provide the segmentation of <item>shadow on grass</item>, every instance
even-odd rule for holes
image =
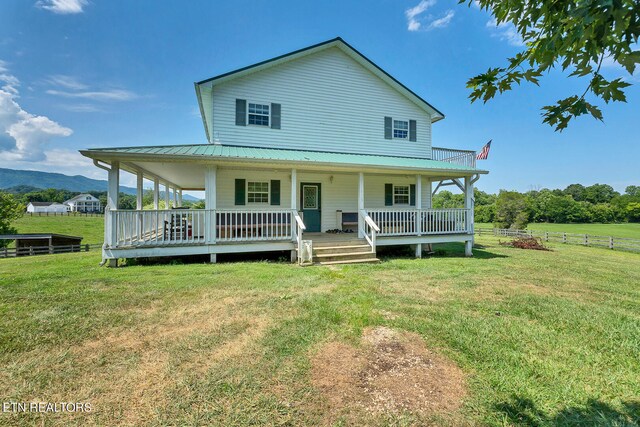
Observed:
[[[596,426],[627,427],[640,425],[640,401],[634,401],[622,402],[621,408],[615,408],[607,403],[593,399],[588,400],[584,406],[565,408],[553,416],[549,416],[543,411],[537,408],[534,402],[525,398],[514,396],[511,402],[496,405],[495,409],[499,411],[514,425],[529,426]]]
[[[439,244],[433,244],[433,254],[428,254],[423,250],[423,258],[434,257],[465,257],[464,243],[441,243]],[[401,258],[414,258],[415,254],[414,249],[408,245],[400,246],[385,246],[377,248],[377,253],[379,257],[385,260],[389,260]],[[473,252],[474,258],[481,259],[508,258],[508,256],[503,254],[498,254],[485,249],[487,248],[482,245],[474,245]]]

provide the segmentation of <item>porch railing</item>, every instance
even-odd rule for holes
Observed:
[[[150,247],[180,245],[194,245],[236,242],[281,241],[292,241],[300,248],[305,227],[298,213],[289,209],[249,210],[229,209],[212,210],[195,209],[177,209],[173,210],[106,210],[105,245],[110,248],[135,247]],[[363,235],[374,251],[377,237],[394,236],[451,234],[467,234],[473,232],[472,215],[470,209],[403,209],[385,208],[363,210],[358,213],[362,219]]]
[[[173,210],[108,210],[106,215],[105,240],[108,247],[164,246],[177,245],[188,245],[223,242],[292,240],[292,211],[287,209],[269,210],[228,210],[177,209]]]
[[[380,230],[378,226],[369,215],[366,210],[362,210],[358,213],[362,218],[362,222],[363,226],[362,233],[369,244],[371,248],[371,252],[374,253],[376,252],[376,235]]]
[[[476,151],[452,149],[436,147],[432,147],[432,160],[441,161],[464,166],[474,168],[476,167]]]
[[[369,209],[368,214],[379,229],[378,236],[382,237],[387,236],[420,235],[447,234],[467,234],[473,232],[470,217],[470,209]]]
[[[303,232],[307,229],[300,215],[296,210],[291,210],[295,220],[295,224],[292,224],[292,233],[296,233],[294,235],[296,241],[297,251],[297,259],[299,263],[302,263],[302,249]]]
[[[216,228],[215,242],[252,241],[292,240],[292,211],[288,209],[270,210],[223,210],[215,210]]]

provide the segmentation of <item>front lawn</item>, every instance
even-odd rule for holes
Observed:
[[[84,414],[0,414],[0,424],[17,425],[260,425],[525,425],[638,425],[640,416],[640,255],[578,246],[552,245],[553,252],[519,250],[500,246],[493,237],[481,237],[475,258],[464,258],[462,245],[447,245],[435,257],[418,260],[410,258],[384,259],[382,264],[302,268],[287,263],[257,262],[209,264],[133,265],[113,270],[98,266],[100,252],[94,252],[0,260],[0,395],[3,401],[90,402],[94,410]],[[316,381],[318,360],[326,348],[358,349],[371,331],[399,331],[417,339],[436,360],[446,359],[451,372],[461,372],[466,392],[460,392],[460,405],[441,405],[452,410],[430,414],[399,410],[366,411],[357,406],[339,406]],[[337,373],[335,384],[344,381]]]

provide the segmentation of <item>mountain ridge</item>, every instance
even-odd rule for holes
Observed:
[[[5,168],[0,168],[0,189],[4,189],[22,185],[32,186],[41,189],[45,189],[50,188],[81,192],[96,191],[107,191],[108,185],[108,181],[89,178],[82,175],[67,175],[59,173],[47,172],[35,170],[20,170]],[[120,186],[120,192],[136,195],[136,188],[124,186]],[[195,201],[200,200],[187,194],[183,195],[183,200]]]

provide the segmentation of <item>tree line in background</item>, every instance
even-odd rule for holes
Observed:
[[[514,228],[523,229],[531,222],[572,223],[595,223],[640,222],[640,186],[628,186],[623,194],[618,193],[610,185],[596,184],[586,187],[580,184],[572,184],[562,190],[558,189],[551,190],[546,189],[523,192],[501,190],[496,196],[474,188],[475,206],[475,222],[491,223],[500,228]],[[0,191],[0,234],[11,234],[17,232],[10,224],[24,213],[26,205],[30,202],[56,202],[61,203],[81,193],[57,189],[39,189],[28,186],[20,186]],[[433,197],[433,208],[460,208],[464,206],[464,195],[451,193],[450,191],[441,191]],[[120,192],[119,209],[136,209],[136,196]],[[143,204],[145,209],[153,209],[153,192],[147,189],[143,195]],[[204,201],[191,202],[183,200],[183,206],[198,209],[204,209]],[[87,192],[98,198],[104,206],[106,202],[106,192],[91,191]],[[160,196],[160,209],[164,209],[164,194]]]
[[[564,189],[546,189],[523,192],[501,190],[496,196],[474,188],[475,206],[475,222],[492,223],[499,228],[512,228],[523,229],[531,222],[572,223],[595,223],[640,222],[640,186],[628,186],[623,194],[618,193],[610,185],[596,184],[586,187],[580,184],[572,184]],[[464,206],[464,195],[442,190],[433,197],[433,208],[455,208]]]

